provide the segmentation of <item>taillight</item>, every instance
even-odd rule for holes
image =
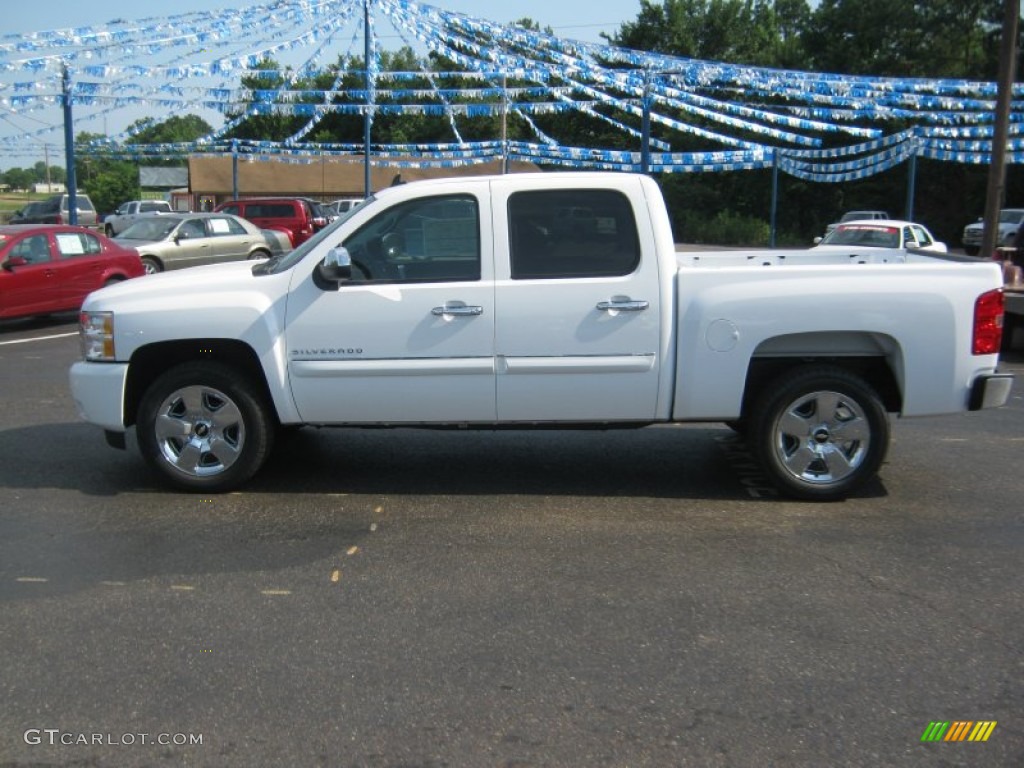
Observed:
[[[1001,345],[1003,329],[1004,307],[1004,295],[1002,289],[997,289],[985,293],[979,296],[975,303],[973,332],[972,337],[972,354],[977,355],[986,355],[999,353]]]

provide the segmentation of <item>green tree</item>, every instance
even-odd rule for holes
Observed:
[[[4,182],[13,190],[24,190],[29,189],[34,182],[34,175],[31,171],[18,167],[6,170],[3,174]]]
[[[107,157],[99,152],[85,150],[76,154],[75,173],[78,188],[88,194],[98,212],[102,214],[111,212],[121,203],[127,200],[136,199],[141,195],[136,163]],[[81,132],[76,137],[76,146],[86,148],[91,146],[91,142],[106,138],[100,134]]]
[[[251,95],[246,107],[238,111],[230,111],[225,114],[228,120],[236,119],[251,110],[253,114],[237,126],[228,134],[228,138],[270,141],[281,141],[292,135],[301,128],[304,122],[301,116],[274,114],[273,107],[282,90],[297,90],[302,88],[289,86],[292,71],[290,67],[284,68],[273,58],[265,58],[252,68],[253,74],[242,77],[240,83]]]
[[[827,72],[903,77],[994,79],[998,55],[998,31],[1001,26],[1001,3],[996,0],[931,0],[926,3],[915,0],[822,0],[812,15],[805,37],[811,55],[807,68]]]
[[[181,116],[173,116],[161,122],[153,124],[143,128],[133,135],[132,143],[139,144],[159,144],[190,143],[209,135],[213,132],[213,127],[199,116],[192,114]],[[149,122],[141,119],[130,125],[129,131]]]
[[[139,198],[140,192],[137,169],[132,163],[117,163],[93,175],[83,187],[95,206],[98,212],[105,213],[113,212],[123,201]]]
[[[641,0],[641,9],[636,21],[624,23],[616,34],[603,36],[617,46],[706,60],[714,60],[755,65],[779,66],[799,58],[802,51],[801,34],[810,12],[807,0],[784,0],[775,4],[769,0],[665,0],[662,4]]]

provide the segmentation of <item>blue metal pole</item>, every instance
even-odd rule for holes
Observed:
[[[776,244],[776,226],[779,172],[779,156],[780,152],[776,149],[773,153],[772,174],[772,192],[770,208],[770,234],[769,247],[774,248]]]
[[[905,210],[905,217],[907,221],[913,221],[914,211],[914,201],[916,189],[916,176],[917,158],[916,145],[915,150],[909,159],[908,168],[908,179],[907,194]]]
[[[650,170],[650,117],[651,99],[650,95],[651,85],[651,75],[648,71],[645,75],[642,105],[642,123],[641,170],[642,174],[648,174]]]
[[[74,135],[72,109],[71,82],[69,71],[65,63],[63,67],[62,80],[65,156],[69,223],[75,226],[78,222],[77,209],[77,183],[75,169]]]
[[[364,55],[366,102],[366,111],[364,115],[364,196],[369,197],[371,193],[371,109],[372,105],[371,94],[371,83],[370,66],[371,48],[370,31],[369,0],[364,0]]]
[[[239,199],[238,161],[238,147],[237,140],[232,140],[232,187],[233,189],[232,198],[236,200]]]

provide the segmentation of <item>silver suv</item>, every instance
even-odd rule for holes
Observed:
[[[19,219],[18,223],[51,224],[71,224],[68,206],[68,194],[52,196],[38,205],[40,206],[28,216]],[[77,224],[83,226],[95,226],[97,222],[96,210],[88,196],[76,192]]]

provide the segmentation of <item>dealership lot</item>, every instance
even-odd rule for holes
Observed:
[[[0,325],[0,496],[0,765],[481,766],[1020,765],[1024,759],[1024,721],[1022,459],[1024,455],[1024,357],[1015,352],[1005,365],[1020,377],[1008,407],[965,416],[894,423],[894,445],[878,483],[848,502],[822,506],[775,498],[736,438],[721,425],[653,428],[636,432],[469,432],[302,430],[279,446],[267,470],[241,493],[210,497],[177,493],[160,486],[136,453],[109,450],[97,430],[78,422],[67,390],[66,371],[79,352],[71,317]],[[985,743],[921,743],[932,721],[996,721]]]

